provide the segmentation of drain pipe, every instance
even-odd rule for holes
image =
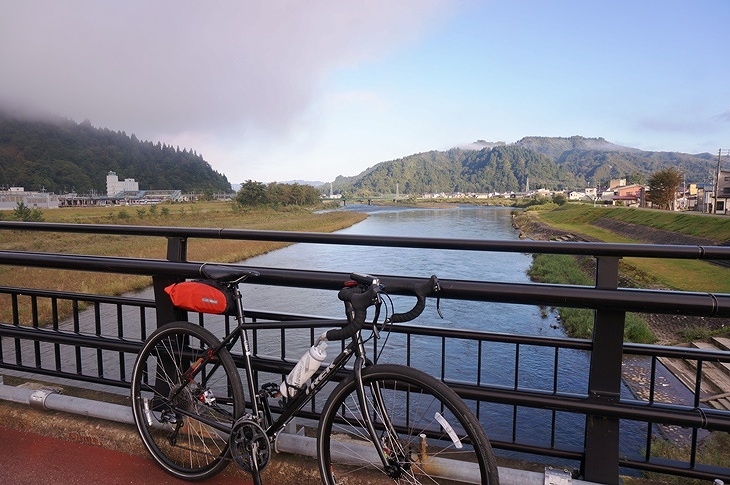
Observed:
[[[4,385],[0,379],[0,399],[22,404],[26,404],[36,409],[59,411],[129,424],[134,424],[132,409],[128,406],[102,402],[70,396],[59,394],[57,390],[50,388],[45,388],[36,390]]]
[[[134,424],[132,411],[129,406],[107,403],[59,394],[57,390],[50,388],[44,388],[36,390],[19,387],[4,385],[0,375],[0,399],[17,403],[29,405],[35,409],[59,411],[128,424]],[[589,485],[589,482],[567,478],[566,481],[547,481],[550,475],[547,469],[545,474],[542,473],[499,467],[500,482],[504,485],[541,485],[545,483],[563,483],[576,485],[580,484]],[[316,458],[316,440],[296,433],[284,433],[278,435],[274,448],[278,452],[297,454]],[[466,482],[477,483],[463,475]]]

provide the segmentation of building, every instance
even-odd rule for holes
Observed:
[[[718,173],[716,185],[717,189],[714,195],[714,208],[713,213],[726,215],[730,214],[730,207],[727,206],[730,202],[730,171],[726,170],[718,170]]]
[[[615,195],[621,197],[633,197],[638,199],[641,195],[641,194],[644,189],[644,185],[634,184],[632,185],[625,185],[617,187],[614,190]]]
[[[11,187],[6,191],[0,191],[0,210],[13,210],[17,208],[20,203],[32,209],[54,209],[59,207],[59,199],[57,195],[49,192],[26,192],[23,187]]]
[[[113,171],[109,171],[106,178],[107,196],[112,197],[122,192],[139,192],[139,183],[133,179],[128,178],[123,181],[119,181],[117,174]]]
[[[586,196],[585,192],[571,191],[568,194],[568,199],[571,200],[585,200]]]
[[[706,184],[696,184],[697,192],[695,199],[695,205],[694,210],[704,213],[712,213],[712,210],[714,202],[714,188],[713,184],[710,183]]]

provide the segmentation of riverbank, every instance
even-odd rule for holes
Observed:
[[[699,236],[664,229],[641,223],[641,214],[629,213],[627,208],[621,216],[630,215],[634,222],[628,222],[601,208],[586,218],[586,207],[577,207],[573,216],[566,210],[556,216],[554,212],[526,211],[513,216],[513,225],[520,233],[520,237],[536,240],[551,240],[601,242],[627,242],[657,244],[696,245],[717,245],[723,243],[728,233],[727,229],[730,219],[714,220],[700,216],[694,222],[694,227],[684,223],[685,228],[705,236]],[[676,315],[642,314],[645,322],[654,333],[659,345],[669,345],[706,338],[711,334],[721,333],[730,329],[730,318],[711,318]],[[704,291],[698,287],[691,287],[690,274],[686,274],[686,287],[668,286],[660,275],[652,274],[637,264],[636,258],[628,258],[620,264],[620,283],[622,287],[690,291]],[[723,286],[730,278],[730,269],[699,261],[688,261],[693,265],[698,265],[715,276],[702,282],[705,286],[716,284],[709,291],[725,290]],[[591,278],[595,279],[595,264],[581,264]],[[664,214],[658,214],[670,222],[672,217],[687,217],[686,214]],[[647,223],[656,221],[656,214],[646,212]],[[660,270],[661,266],[653,265]]]

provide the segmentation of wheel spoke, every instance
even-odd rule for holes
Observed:
[[[453,479],[497,485],[497,475],[494,458],[483,430],[466,406],[455,393],[441,382],[417,370],[393,365],[376,365],[363,371],[364,401],[366,409],[361,409],[354,378],[343,381],[332,393],[321,418],[318,437],[318,460],[324,483],[337,484],[346,476],[366,477],[373,482],[413,484],[430,483],[448,483]],[[367,416],[371,419],[377,434],[376,440],[372,439],[367,429]],[[381,447],[386,459],[384,465],[374,442]]]
[[[244,412],[244,395],[235,364],[227,350],[222,349],[215,359],[202,361],[193,379],[185,377],[189,364],[205,354],[207,350],[218,346],[218,339],[201,327],[185,322],[177,322],[162,327],[150,336],[139,355],[133,371],[132,395],[134,416],[140,436],[153,458],[170,473],[184,479],[201,479],[214,475],[224,468],[230,460],[228,456],[230,431],[234,423]]]

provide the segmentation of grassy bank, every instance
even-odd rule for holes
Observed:
[[[606,242],[619,243],[645,243],[643,241],[620,235],[592,224],[599,219],[609,218],[628,223],[642,225],[686,235],[707,238],[718,244],[730,240],[730,218],[726,217],[643,209],[594,207],[581,204],[567,204],[556,209],[547,211],[534,211],[524,217],[533,217],[537,220],[559,230]],[[624,258],[621,263],[621,271],[640,286],[651,288],[660,287],[685,291],[693,291],[723,293],[730,293],[730,270],[698,260],[647,258]]]
[[[618,243],[644,243],[648,241],[627,237],[626,233],[642,233],[647,238],[646,231],[637,226],[644,226],[671,232],[664,234],[662,244],[690,244],[681,241],[683,236],[702,237],[718,244],[730,239],[730,218],[688,213],[620,208],[594,207],[582,204],[568,204],[558,208],[552,207],[522,213],[516,217],[518,225],[524,225],[527,233],[540,222],[557,231],[579,235],[591,240]],[[702,292],[730,293],[730,270],[705,261],[651,258],[623,258],[619,267],[620,277],[625,284],[634,287],[655,289],[660,288]],[[559,255],[541,255],[536,258],[530,275],[537,281],[593,286],[593,267],[585,263],[593,260]],[[566,330],[572,336],[588,337],[592,334],[593,320],[592,311],[578,309],[562,308],[557,311]],[[644,315],[627,314],[625,337],[629,341],[650,342],[655,338],[643,322]],[[689,327],[683,328],[670,324],[665,317],[661,322],[662,334],[676,332],[676,340],[686,340],[699,332],[703,334],[712,333],[711,329]],[[628,228],[620,235],[595,224],[601,219],[609,219],[636,226],[616,225],[608,226]],[[539,228],[543,238],[551,233],[550,229]],[[662,235],[649,231],[655,238]]]
[[[580,228],[587,229],[597,220],[603,218],[609,218],[624,222],[631,223],[693,236],[708,238],[719,244],[730,240],[730,217],[714,216],[693,212],[678,212],[647,209],[602,206],[596,207],[584,204],[567,204],[557,209],[541,213],[541,219],[552,226],[568,230]]]
[[[717,466],[725,468],[730,467],[730,455],[728,451],[730,444],[730,433],[713,432],[710,436],[701,442],[697,452],[697,464]],[[689,445],[681,445],[665,440],[656,440],[653,445],[653,453],[657,456],[669,459],[687,460],[690,455],[691,450]],[[709,480],[701,480],[656,473],[648,473],[648,478],[657,483],[669,485],[702,485],[709,484]]]
[[[43,221],[90,224],[113,224],[299,231],[314,232],[332,232],[355,224],[367,217],[362,213],[343,211],[316,213],[310,209],[297,208],[278,211],[270,209],[237,210],[230,203],[208,202],[208,203],[160,205],[152,211],[150,206],[139,208],[122,207],[108,208],[73,208],[43,211]],[[161,237],[142,237],[42,232],[0,231],[0,250],[48,252],[141,258],[165,259],[167,240]],[[65,270],[54,270],[0,265],[0,286],[51,289],[68,292],[88,292],[113,295],[144,288],[151,284],[151,277]],[[261,241],[242,241],[211,239],[191,239],[188,246],[188,259],[192,261],[235,262],[279,248],[286,244]],[[11,321],[9,297],[0,296],[0,321]],[[50,321],[51,311],[50,305],[39,307],[40,322]],[[30,323],[29,302],[23,301],[21,312],[22,323]],[[67,315],[69,308],[60,307],[59,312]]]
[[[593,286],[595,281],[580,267],[579,262],[575,257],[567,255],[537,254],[533,258],[533,263],[528,273],[532,280],[545,283]],[[560,320],[568,335],[578,338],[590,338],[593,332],[594,322],[594,311],[589,309],[562,307],[557,309]],[[624,339],[631,342],[652,343],[656,341],[654,334],[641,317],[633,313],[627,313],[624,331]]]

